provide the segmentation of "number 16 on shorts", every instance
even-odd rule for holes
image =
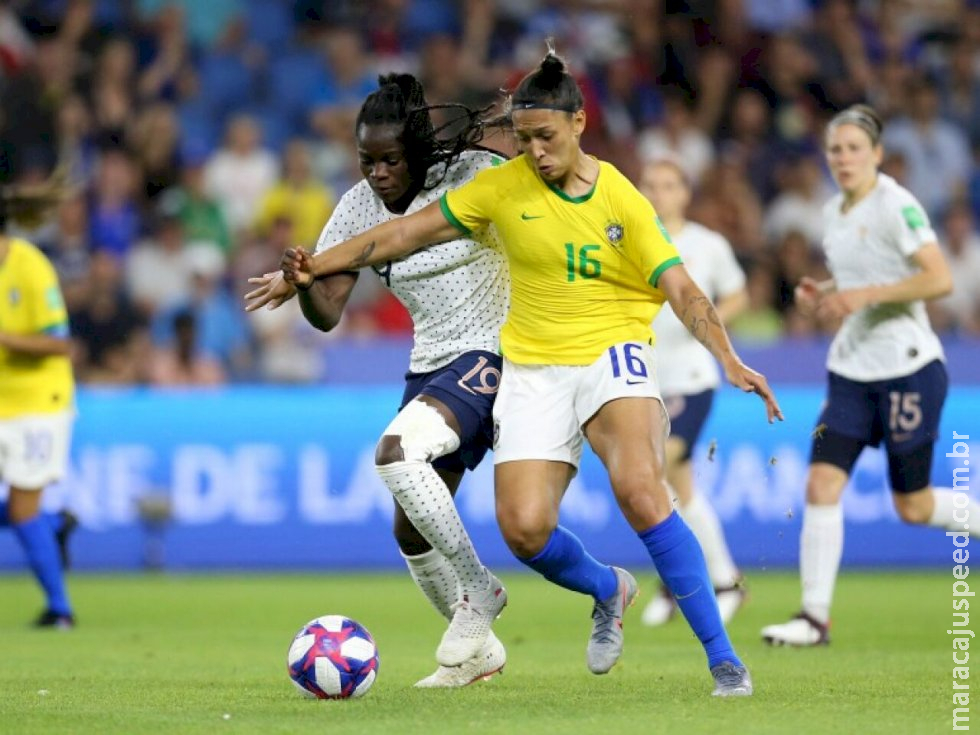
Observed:
[[[640,344],[629,342],[615,345],[608,349],[612,370],[613,378],[625,378],[627,384],[632,385],[648,381],[650,375],[647,364],[644,359],[645,355],[645,346]]]

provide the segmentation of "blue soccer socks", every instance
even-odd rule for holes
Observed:
[[[43,515],[39,515],[27,521],[11,525],[26,555],[31,568],[46,594],[48,610],[61,615],[71,615],[71,609],[66,590],[60,554],[54,531],[48,518]]]
[[[708,658],[709,668],[728,660],[738,666],[742,665],[733,649],[721,619],[711,581],[708,575],[703,553],[695,537],[678,513],[673,512],[666,520],[638,534],[646,547],[662,580],[666,584],[695,634],[701,642]]]
[[[536,571],[555,584],[570,590],[590,595],[600,601],[606,600],[618,590],[618,580],[614,571],[610,566],[602,564],[588,554],[580,540],[568,530],[558,526],[552,533],[544,547],[540,552],[530,559],[517,558],[523,563]]]

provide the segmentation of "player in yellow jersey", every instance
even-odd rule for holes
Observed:
[[[495,409],[495,485],[498,523],[514,555],[554,583],[595,598],[586,662],[593,673],[604,674],[617,662],[623,648],[622,617],[638,590],[629,572],[599,563],[586,552],[579,539],[557,524],[560,501],[576,471],[584,436],[606,466],[616,499],[704,647],[718,696],[745,696],[752,693],[751,677],[729,643],[697,540],[674,510],[664,481],[662,463],[668,424],[657,385],[651,321],[666,299],[691,332],[715,354],[732,384],[763,397],[770,421],[782,414],[764,378],[740,362],[710,301],[689,277],[649,202],[613,167],[584,154],[578,143],[586,123],[581,90],[552,51],[535,71],[525,77],[512,95],[510,116],[522,156],[487,170],[419,212],[378,226],[314,257],[300,250],[288,250],[281,261],[286,279],[304,286],[315,277],[401,258],[425,246],[493,223],[501,237],[510,267],[512,301],[501,335],[504,368]]]
[[[75,624],[67,593],[58,536],[65,531],[49,516],[40,512],[41,491],[65,473],[74,408],[74,383],[69,356],[68,317],[54,268],[44,254],[29,242],[0,234],[0,481],[9,486],[8,500],[0,503],[0,525],[11,525],[46,596],[46,608],[36,622],[38,626],[69,629]],[[0,199],[4,207],[0,221],[4,221],[8,213],[30,205],[30,199],[5,188]]]

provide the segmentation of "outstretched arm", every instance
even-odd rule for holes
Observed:
[[[319,253],[313,257],[311,271],[307,274],[298,271],[283,269],[288,281],[304,286],[313,278],[346,271],[354,271],[364,267],[402,258],[431,243],[452,239],[459,236],[460,232],[444,216],[437,201],[415,213],[395,219],[372,228],[341,244]]]
[[[745,365],[736,354],[714,305],[692,279],[682,265],[675,265],[662,273],[656,285],[665,293],[673,310],[691,334],[709,350],[721,364],[730,383],[744,391],[756,393],[765,401],[768,421],[772,422],[775,418],[784,419],[777,401],[764,376]]]

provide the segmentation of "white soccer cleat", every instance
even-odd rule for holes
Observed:
[[[649,627],[654,627],[662,625],[666,623],[674,616],[677,611],[676,603],[666,586],[661,583],[659,593],[647,604],[642,613],[641,618],[642,624]]]
[[[505,588],[497,577],[488,572],[489,584],[485,591],[476,593],[467,593],[453,605],[454,615],[449,627],[443,636],[436,653],[436,659],[440,665],[449,667],[458,666],[477,655],[483,648],[489,638],[492,623],[500,614],[507,602],[507,596]]]
[[[804,612],[800,612],[796,617],[786,623],[767,626],[761,630],[762,639],[770,645],[777,646],[810,647],[829,644],[829,624],[822,623]]]
[[[418,688],[460,688],[482,680],[490,680],[495,674],[502,673],[506,660],[506,651],[502,644],[491,631],[486,643],[479,653],[459,666],[451,667],[441,666],[432,674],[417,682],[414,686]]]

